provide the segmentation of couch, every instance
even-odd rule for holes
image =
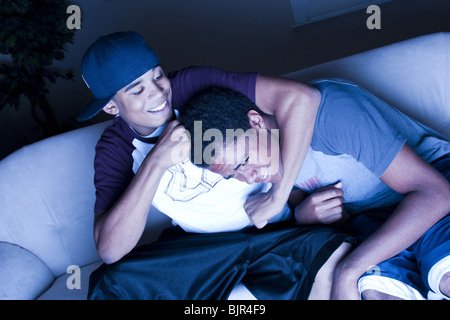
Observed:
[[[95,199],[93,159],[95,145],[103,130],[111,122],[107,121],[52,137],[22,148],[0,161],[0,299],[86,299],[88,279],[91,272],[100,265],[93,238],[93,208]],[[450,137],[450,33],[439,33],[408,40],[351,56],[283,76],[303,81],[326,77],[337,77],[349,79],[371,91],[405,113]],[[170,219],[152,207],[141,244],[155,240],[162,229],[170,225]],[[233,292],[233,298],[243,299],[252,297],[241,284]]]

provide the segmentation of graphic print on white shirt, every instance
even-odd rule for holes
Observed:
[[[210,191],[223,177],[208,170],[199,168],[194,165],[187,159],[179,164],[170,167],[166,173],[171,175],[170,181],[164,191],[172,200],[185,202],[193,199],[199,195]],[[143,142],[135,138],[132,143],[135,148],[132,154],[133,160],[133,172],[136,173],[148,153],[152,149],[154,145]],[[185,171],[190,171],[188,176]]]
[[[235,179],[225,180],[222,176],[205,169],[199,168],[187,160],[172,167],[164,173],[154,197],[152,205],[167,215],[178,225],[188,232],[226,232],[235,231],[251,225],[246,212],[243,207],[246,200],[250,195],[261,192],[266,192],[271,186],[267,184],[257,183],[250,185]],[[137,149],[132,152],[133,160],[133,171],[136,172],[153,145],[135,139],[132,144]],[[287,205],[283,210],[269,221],[274,222],[288,219],[290,215],[289,209]]]
[[[197,168],[188,159],[172,167],[168,171],[171,175],[170,181],[164,192],[175,201],[189,201],[203,193],[209,192],[223,177],[208,170]],[[190,170],[191,174],[187,177],[186,170]],[[196,168],[186,168],[192,166]]]

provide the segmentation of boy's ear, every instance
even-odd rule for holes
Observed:
[[[117,115],[119,112],[118,107],[117,109],[116,103],[112,100],[111,99],[105,107],[103,107],[103,111],[111,115]]]
[[[262,115],[255,110],[251,110],[247,113],[249,120],[250,127],[256,130],[263,129],[267,129],[265,121]]]

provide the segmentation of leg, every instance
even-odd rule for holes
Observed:
[[[330,298],[331,291],[334,273],[335,269],[338,264],[346,255],[350,251],[352,247],[351,243],[345,242],[333,253],[327,261],[320,269],[315,278],[308,300],[329,300]]]
[[[422,280],[422,277],[417,266],[417,261],[415,257],[414,247],[410,247],[392,258],[380,263],[370,269],[359,279],[358,284],[359,291],[363,300],[424,300],[428,290]]]

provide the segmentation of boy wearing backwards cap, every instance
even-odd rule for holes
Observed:
[[[79,121],[89,119],[102,110],[116,116],[112,125],[106,129],[96,147],[95,170],[96,201],[95,208],[94,237],[98,253],[105,263],[91,277],[89,295],[90,299],[119,298],[152,299],[225,299],[240,280],[259,298],[297,299],[308,298],[313,291],[313,284],[319,270],[334,270],[325,262],[340,259],[349,248],[349,237],[324,227],[299,228],[289,224],[290,213],[285,204],[295,178],[291,172],[297,172],[311,140],[313,125],[320,99],[319,91],[311,87],[288,80],[268,77],[254,73],[234,73],[215,68],[192,67],[165,75],[159,63],[159,58],[140,35],[133,32],[120,32],[99,38],[87,51],[82,60],[82,77],[95,97],[78,117]],[[194,94],[211,86],[225,87],[245,94],[265,112],[284,125],[281,138],[284,174],[282,179],[269,190],[261,183],[250,185],[235,180],[224,180],[221,176],[195,166],[187,160],[188,152],[174,157],[174,151],[190,147],[184,128],[176,119],[178,113]],[[152,204],[173,219],[186,233],[178,229],[168,232],[157,242],[130,252],[137,244],[144,230],[149,210]],[[246,228],[253,224],[260,229],[270,222],[286,221],[268,226],[261,232],[255,228]],[[292,134],[302,129],[303,135]],[[326,286],[325,297],[331,289]],[[276,212],[280,213],[268,221]]]

